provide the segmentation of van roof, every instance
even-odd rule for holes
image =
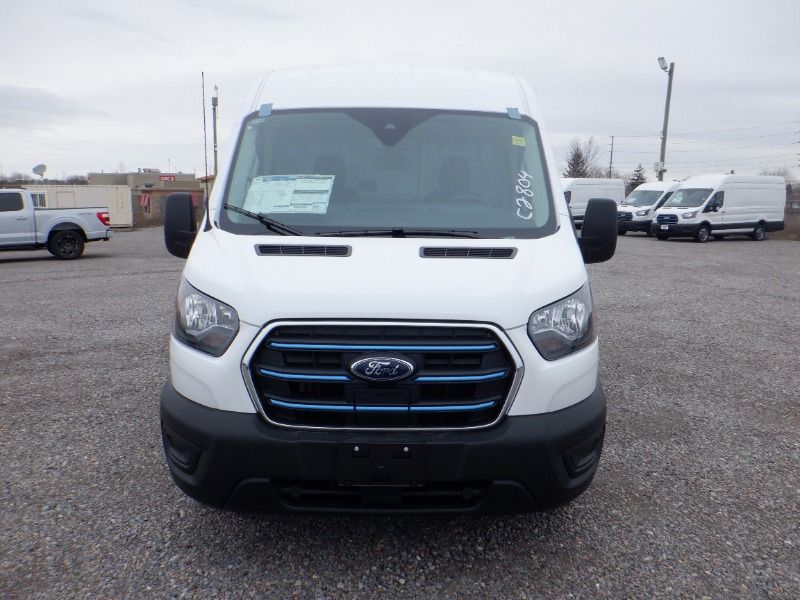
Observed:
[[[681,185],[680,182],[670,181],[655,181],[651,182],[646,182],[636,187],[634,191],[638,190],[669,191],[677,188]]]
[[[611,187],[615,187],[624,186],[624,183],[622,179],[596,178],[561,178],[561,182],[563,186],[570,185],[603,185]]]
[[[690,177],[681,184],[681,188],[715,188],[724,183],[729,184],[731,183],[785,185],[785,178],[778,176],[760,176],[713,174],[708,174]]]
[[[508,107],[516,108],[522,113],[538,121],[538,107],[527,83],[517,76],[489,71],[466,68],[407,64],[403,65],[338,65],[301,67],[271,71],[262,79],[249,112],[256,110],[264,104],[271,103],[273,109],[360,107],[426,108],[490,112],[506,112]]]

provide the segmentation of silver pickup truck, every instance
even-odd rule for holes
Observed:
[[[76,259],[82,255],[86,242],[111,239],[112,234],[108,209],[104,207],[49,209],[35,207],[31,193],[23,189],[0,189],[0,250],[25,250],[45,248],[56,257],[62,259]]]

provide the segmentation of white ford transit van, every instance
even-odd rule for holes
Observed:
[[[585,263],[610,259],[616,244],[616,205],[610,200],[590,201],[581,238],[575,236],[537,104],[527,84],[515,77],[479,71],[416,66],[294,68],[267,75],[245,112],[197,232],[189,194],[172,194],[165,206],[165,242],[174,255],[188,257],[178,290],[170,354],[170,376],[161,396],[161,422],[166,461],[177,485],[190,496],[213,506],[249,510],[340,511],[525,511],[553,507],[573,499],[589,485],[598,466],[605,429],[605,401],[598,377],[598,342]]]
[[[783,230],[786,190],[784,178],[775,176],[702,175],[688,178],[655,214],[651,224],[651,230],[660,241],[672,237],[693,237],[696,242],[705,242],[712,235],[716,240],[732,234],[745,234],[758,241],[763,240],[767,231]]]
[[[650,228],[654,212],[663,205],[680,185],[681,183],[656,181],[641,184],[628,195],[618,209],[618,233],[623,236],[629,231],[638,231],[645,232],[648,236],[652,236]]]
[[[588,201],[593,198],[605,198],[614,200],[617,204],[621,204],[625,197],[625,187],[622,179],[591,178],[562,178],[561,181],[564,194],[572,215],[576,227],[581,227],[584,217]]]

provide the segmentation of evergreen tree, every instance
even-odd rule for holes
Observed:
[[[581,142],[580,138],[575,137],[571,140],[569,145],[567,167],[563,174],[564,177],[582,178],[591,177],[604,177],[605,173],[601,168],[596,166],[595,162],[597,158],[598,149],[592,136],[586,142]]]
[[[641,163],[635,168],[631,178],[627,182],[627,193],[629,193],[639,186],[647,181],[645,170]]]

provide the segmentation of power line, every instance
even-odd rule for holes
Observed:
[[[799,119],[794,121],[788,121],[776,123],[757,125],[746,127],[729,128],[725,129],[711,130],[683,133],[673,133],[672,135],[688,136],[689,135],[701,135],[718,133],[736,131],[740,131],[756,129],[768,127],[797,124],[800,123]]]

